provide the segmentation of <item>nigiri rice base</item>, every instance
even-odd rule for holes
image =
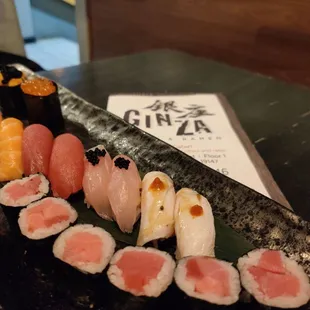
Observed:
[[[272,298],[270,298],[260,289],[259,284],[249,270],[250,266],[257,266],[262,255],[268,249],[257,249],[250,252],[246,255],[240,258],[239,258],[237,266],[240,272],[242,285],[250,294],[254,296],[257,301],[262,304],[280,308],[296,308],[301,306],[305,304],[309,301],[310,295],[310,286],[308,277],[302,267],[298,263],[293,260],[289,259],[282,251],[279,251],[282,262],[285,269],[288,275],[296,276],[299,282],[299,293],[295,296],[279,296]],[[277,285],[280,287],[284,286],[288,283],[283,283],[282,281]],[[275,269],[274,274],[280,274]],[[269,266],[275,268],[277,266]]]
[[[202,256],[190,256],[180,260],[177,266],[174,277],[175,277],[175,281],[178,287],[189,296],[199,299],[204,300],[210,303],[221,305],[230,305],[238,301],[241,289],[239,275],[237,270],[233,267],[231,263],[214,258]],[[209,291],[204,292],[197,290],[196,285],[196,281],[188,276],[188,269],[187,265],[191,260],[195,260],[197,259],[207,259],[211,261],[220,267],[220,269],[225,271],[227,276],[228,281],[224,283],[227,287],[229,291],[229,295],[216,294],[215,292]],[[218,287],[222,288],[220,284],[216,282],[216,279],[213,279],[213,270],[212,269],[210,273],[207,270],[203,276],[204,276],[207,282],[209,282],[211,286]],[[198,279],[202,281],[202,278]]]
[[[120,289],[129,292],[135,296],[139,296],[158,297],[162,292],[166,290],[171,283],[173,279],[173,275],[175,267],[175,262],[169,254],[165,252],[152,248],[135,247],[129,246],[125,248],[116,252],[111,261],[110,266],[108,270],[108,276],[111,283]],[[146,266],[139,259],[139,253],[148,253],[153,254],[162,258],[164,262],[160,269],[155,278],[144,280],[146,283],[143,287],[142,291],[128,287],[125,282],[123,272],[117,265],[123,255],[132,252],[137,252],[137,260],[135,260],[134,267],[139,268],[139,264]],[[143,276],[143,269],[140,270],[136,270],[137,274],[139,277]]]
[[[114,239],[108,232],[103,229],[99,227],[95,227],[89,224],[79,224],[69,228],[60,235],[56,240],[53,246],[53,252],[54,256],[66,263],[76,268],[85,273],[92,273],[90,274],[101,273],[105,269],[114,253],[116,244]],[[76,245],[78,246],[77,253],[72,256],[73,258],[75,255],[76,260],[74,262],[71,258],[70,260],[65,257],[66,251],[70,251],[69,246],[72,250],[72,245],[70,245],[70,241],[76,234],[82,235],[88,234],[93,235],[100,238],[101,241],[100,245],[93,243],[85,248],[83,248],[83,244]],[[86,258],[84,259],[80,259],[78,258],[92,253],[86,253],[99,249],[99,259],[95,261]]]
[[[22,234],[30,239],[34,239],[36,240],[45,238],[59,233],[71,225],[70,224],[75,222],[78,216],[76,211],[68,202],[60,198],[48,197],[28,205],[26,208],[22,209],[19,215],[18,223]],[[56,222],[47,226],[34,229],[30,229],[29,221],[31,221],[31,210],[35,210],[35,209],[40,207],[41,204],[43,206],[42,210],[33,216],[40,216],[39,221],[49,221]],[[50,205],[53,207],[53,204],[58,205],[65,209],[67,213],[64,219],[63,214],[63,209],[61,212],[62,214],[56,214],[53,209],[49,209]]]
[[[13,207],[22,207],[26,206],[31,203],[40,199],[49,193],[49,182],[43,174],[33,174],[28,177],[24,177],[23,179],[14,180],[6,184],[0,191],[0,203],[3,205]],[[37,188],[32,188],[31,189],[32,185],[27,186],[27,182],[37,182],[37,178],[41,181]],[[19,193],[13,188],[17,185]]]

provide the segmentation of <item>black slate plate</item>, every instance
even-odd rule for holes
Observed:
[[[177,188],[184,187],[193,188],[208,198],[213,208],[215,215],[257,247],[266,247],[283,250],[303,265],[309,276],[310,272],[309,241],[310,224],[273,201],[201,164],[178,150],[126,123],[117,117],[86,102],[60,86],[59,89],[63,112],[67,122],[67,129],[80,137],[86,148],[93,146],[93,142],[103,143],[112,154],[125,153],[132,157],[137,163],[139,170],[143,173],[153,170],[163,170],[174,179]],[[134,297],[121,291],[109,284],[105,274],[92,276],[83,274],[54,258],[51,251],[55,236],[42,241],[34,242],[23,237],[16,226],[16,210],[11,212],[5,209],[6,217],[0,208],[0,309],[10,310],[47,309],[109,309],[169,309],[173,308],[186,309],[216,309],[220,308],[239,309],[259,309],[264,308],[251,299],[251,304],[241,301],[230,307],[219,307],[187,297],[173,284],[160,298],[155,299]]]

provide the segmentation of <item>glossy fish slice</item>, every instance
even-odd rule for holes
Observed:
[[[41,173],[47,176],[49,169],[49,164],[54,140],[52,132],[46,127],[42,125],[38,124],[34,124],[27,127],[23,133],[22,146],[22,153],[24,172],[26,176],[37,173]]]
[[[23,174],[22,155],[22,145],[23,125],[21,121],[17,119],[13,118],[7,118],[0,123],[0,182],[13,180],[21,178]]]
[[[66,199],[72,194],[77,192],[82,189],[82,184],[84,172],[84,147],[80,140],[72,134],[62,134],[55,139],[54,142],[49,167],[49,172],[48,176],[51,183],[52,190],[55,197]]]
[[[177,192],[176,196],[175,213],[175,231],[177,239],[177,255],[178,259],[189,256],[205,256],[214,257],[215,235],[214,219],[211,207],[207,199],[193,190],[187,188],[183,188]]]
[[[124,155],[118,155],[113,160],[111,176],[108,188],[108,195],[114,215],[116,221],[120,229],[124,232],[130,233],[133,229],[133,227],[140,213],[140,197],[141,179],[136,165],[132,159]]]
[[[154,171],[146,174],[142,182],[141,212],[141,217],[140,230],[137,245],[141,246],[150,241],[170,237],[174,234],[174,218],[175,192],[173,182],[168,175],[158,171]]]
[[[108,186],[111,174],[112,164],[112,160],[109,154],[105,149],[103,145],[99,145],[87,151],[85,156],[84,163],[85,170],[84,171],[83,184],[83,188],[85,195],[85,201],[89,207],[93,207],[97,214],[101,217],[108,220],[113,220],[113,214],[109,200],[108,195]]]

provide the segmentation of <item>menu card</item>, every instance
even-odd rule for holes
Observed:
[[[230,177],[270,198],[270,194],[264,184],[254,164],[251,160],[248,152],[233,127],[230,119],[219,96],[215,94],[198,94],[196,95],[158,95],[154,96],[142,95],[116,95],[110,96],[108,101],[107,110],[122,118],[128,122],[172,145],[191,156],[197,160],[225,175]]]

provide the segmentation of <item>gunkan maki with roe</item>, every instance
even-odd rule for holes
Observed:
[[[23,120],[27,118],[26,108],[22,94],[20,86],[23,81],[24,81],[25,77],[23,73],[12,66],[0,65],[0,103],[1,111],[4,117],[14,117]]]
[[[64,120],[62,115],[58,93],[57,83],[45,78],[35,78],[26,81],[21,84],[21,89],[23,93],[24,100],[27,108],[28,120],[30,124],[41,124],[49,128],[54,135],[55,136],[63,132],[64,130]]]

